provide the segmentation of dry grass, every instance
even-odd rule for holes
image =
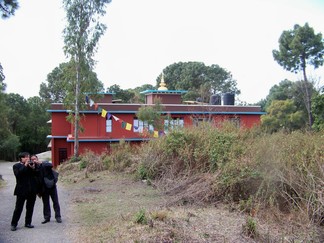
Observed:
[[[304,227],[294,224],[288,217],[285,224],[278,224],[273,215],[259,212],[259,217],[252,218],[255,223],[257,233],[254,238],[244,233],[250,216],[242,212],[235,206],[224,205],[220,203],[195,205],[190,204],[184,205],[171,204],[177,196],[163,194],[153,187],[148,185],[142,181],[136,181],[129,175],[104,171],[92,174],[87,178],[81,178],[85,175],[79,170],[66,176],[64,171],[61,179],[70,190],[73,204],[72,222],[74,227],[70,228],[70,235],[74,242],[191,242],[291,242],[301,240],[300,242],[318,242],[316,232],[312,227]],[[145,214],[146,223],[136,223],[135,217],[141,212]],[[75,178],[81,176],[75,184],[70,178]]]
[[[4,187],[6,184],[6,182],[2,179],[2,175],[0,175],[0,188]]]
[[[206,130],[175,131],[164,138],[147,143],[135,149],[123,143],[115,148],[112,154],[99,157],[89,154],[78,163],[68,163],[60,167],[61,177],[74,192],[73,197],[75,216],[79,222],[74,232],[90,242],[93,238],[101,242],[284,242],[320,242],[324,237],[323,221],[324,199],[324,153],[323,134],[297,132],[290,134],[280,133],[269,135],[251,131],[217,130],[206,127]]]

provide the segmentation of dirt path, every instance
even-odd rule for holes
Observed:
[[[13,194],[15,183],[15,179],[12,168],[14,163],[10,162],[0,162],[0,173],[6,182],[6,186],[4,188],[0,188],[0,243],[18,243],[22,242],[35,243],[39,242],[48,243],[55,243],[59,242],[66,243],[72,242],[67,237],[66,229],[69,224],[68,211],[69,194],[65,188],[62,185],[58,184],[58,191],[63,223],[59,225],[52,216],[51,222],[44,224],[40,224],[43,219],[42,210],[43,206],[40,198],[37,198],[34,211],[32,224],[36,227],[33,229],[29,229],[24,227],[25,208],[18,223],[17,231],[12,232],[10,229],[10,223],[15,204],[16,197]],[[53,209],[51,214],[54,214]]]

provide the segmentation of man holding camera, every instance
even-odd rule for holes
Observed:
[[[33,228],[35,227],[31,224],[34,207],[36,199],[36,195],[38,192],[38,184],[37,179],[39,176],[39,171],[34,163],[30,159],[30,154],[27,152],[23,152],[18,155],[19,159],[19,162],[13,165],[13,171],[16,178],[16,186],[14,190],[14,195],[16,195],[16,202],[15,207],[12,218],[11,225],[11,230],[16,231],[19,219],[23,210],[24,204],[26,200],[26,206],[25,227],[29,228]]]
[[[56,184],[58,179],[58,172],[54,171],[52,163],[39,161],[37,155],[34,154],[30,156],[31,159],[36,165],[39,169],[40,170],[41,186],[40,194],[42,198],[43,204],[43,209],[44,221],[42,221],[42,225],[50,221],[51,216],[50,199],[51,198],[53,205],[53,207],[55,214],[56,221],[59,223],[62,223],[61,215],[60,210],[60,206],[58,196],[57,188]]]

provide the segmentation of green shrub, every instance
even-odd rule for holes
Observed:
[[[323,133],[316,133],[298,132],[288,133],[280,132],[272,134],[261,133],[259,128],[252,130],[241,130],[228,126],[216,128],[206,125],[193,129],[184,129],[172,131],[164,137],[143,144],[138,153],[141,163],[138,164],[137,171],[141,179],[148,178],[164,181],[169,181],[169,185],[162,184],[165,190],[171,189],[175,192],[173,180],[179,183],[183,177],[184,183],[179,186],[179,200],[190,198],[190,202],[213,199],[240,203],[248,213],[253,205],[263,208],[276,208],[284,212],[297,211],[309,217],[311,221],[316,221],[324,211],[324,203],[322,197],[324,185],[324,152]],[[193,198],[193,191],[202,191],[199,185],[210,185],[212,195],[196,194],[204,198]],[[203,176],[207,173],[216,175],[212,182],[203,183],[204,178],[210,180],[210,176]],[[187,178],[201,174],[193,183],[186,183]]]
[[[147,169],[143,164],[140,164],[138,167],[137,172],[139,179],[143,180],[145,179],[149,179],[149,177]]]
[[[251,217],[248,217],[245,224],[242,226],[243,230],[243,233],[249,237],[254,238],[256,238],[258,234],[257,231],[257,224],[255,220]]]
[[[87,152],[83,154],[81,158],[80,156],[80,161],[79,165],[80,169],[81,170],[86,168],[86,173],[90,172],[101,171],[105,169],[105,167],[102,161],[102,155],[99,155],[91,151],[85,151]]]
[[[147,220],[148,220],[146,215],[146,211],[144,209],[140,209],[135,215],[134,222],[138,224],[147,224]]]
[[[82,170],[86,168],[88,163],[86,160],[81,160],[79,164],[80,171],[81,170]]]
[[[128,143],[123,140],[119,142],[121,143],[109,145],[111,146],[111,152],[104,158],[105,164],[106,167],[110,170],[114,171],[118,171],[120,172],[131,166],[133,161],[132,160],[133,157],[136,153],[137,148],[132,146]]]
[[[247,200],[243,200],[243,199],[239,201],[240,210],[246,212],[251,213],[252,209],[253,211],[254,205],[253,197],[251,194]]]
[[[103,156],[103,158],[102,158],[105,169],[109,170],[112,166],[112,158],[111,160],[110,156]]]

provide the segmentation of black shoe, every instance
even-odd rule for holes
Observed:
[[[29,224],[25,224],[25,227],[28,228],[34,228],[34,225]]]
[[[61,218],[56,218],[57,223],[62,223],[62,222]]]
[[[17,229],[17,227],[13,225],[11,227],[11,231],[16,231]]]
[[[44,224],[48,222],[50,222],[50,219],[46,219],[40,223]]]

